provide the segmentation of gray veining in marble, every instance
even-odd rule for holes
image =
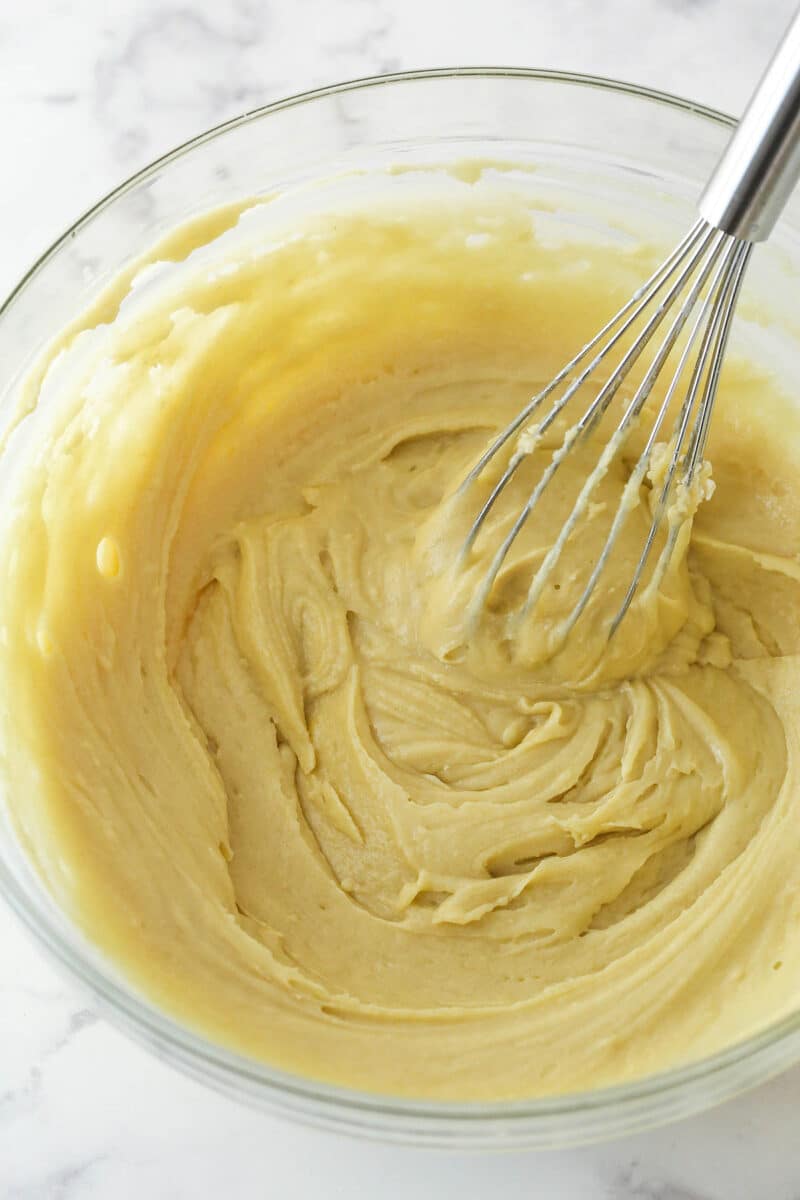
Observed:
[[[268,100],[340,79],[421,66],[494,64],[547,66],[603,73],[671,90],[737,113],[794,4],[788,0],[0,0],[0,132],[8,165],[0,192],[0,292],[6,292],[53,237],[90,203],[149,160],[202,129]],[[542,1155],[469,1156],[365,1145],[295,1127],[236,1106],[167,1069],[99,1019],[42,958],[4,908],[0,909],[0,1200],[194,1200],[275,1196],[285,1200],[438,1197],[568,1200],[800,1200],[800,1069],[699,1118],[612,1144]]]

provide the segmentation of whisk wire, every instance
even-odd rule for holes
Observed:
[[[459,490],[464,491],[483,471],[493,457],[533,414],[541,404],[574,370],[578,365],[635,306],[642,310],[639,301],[661,287],[683,257],[704,231],[711,232],[705,222],[698,219],[672,253],[631,296],[628,300],[609,320],[549,382],[517,415],[487,449],[465,478]]]
[[[627,518],[651,464],[653,452],[662,427],[699,336],[706,323],[722,277],[729,270],[732,248],[729,244],[723,259],[719,264],[708,293],[694,321],[676,368],[657,412],[647,441],[624,487],[621,499],[602,550],[595,563],[590,576],[577,602],[562,625],[562,639],[567,637],[581,616],[610,557],[622,526]],[[642,570],[659,525],[660,515],[651,525],[643,557]],[[618,612],[615,621],[622,618]]]
[[[700,421],[697,428],[697,436],[690,450],[689,465],[689,475],[693,473],[703,458],[721,371],[734,314],[742,284],[744,275],[753,247],[751,243],[740,243],[737,247],[736,261],[727,284],[727,293],[722,303],[717,340],[706,387],[706,395],[702,406]]]
[[[705,306],[706,312],[711,312],[711,319],[707,322],[687,393],[676,423],[672,454],[646,540],[623,601],[610,626],[609,637],[613,637],[627,612],[640,584],[659,529],[664,519],[701,382],[705,378],[698,414],[686,454],[680,482],[688,487],[701,463],[731,324],[742,281],[752,248],[751,244],[733,240],[731,252],[721,266],[722,284],[712,289]],[[681,524],[672,524],[653,577],[652,586],[659,587],[675,548]],[[710,355],[711,359],[709,369],[705,371]]]
[[[691,306],[686,300],[673,324],[673,333],[663,357],[667,356],[701,291],[710,270],[727,236],[701,222],[694,226],[681,245],[688,260],[621,360],[576,424],[569,429],[495,554],[484,579],[474,595],[470,611],[471,620],[475,620],[484,606],[510,549],[567,455],[576,442],[599,423],[630,370],[645,349],[654,333],[693,278],[700,262],[700,288],[695,284],[690,291]],[[536,428],[531,440],[534,446],[599,364],[604,362],[610,352],[675,272],[676,263],[670,265],[667,272],[655,272],[651,279],[657,282],[608,342],[593,358],[557,401]],[[527,448],[520,448],[512,457],[505,471],[473,523],[462,550],[462,560],[466,557],[497,498],[528,452]],[[462,488],[472,480],[481,462],[488,462],[496,446],[507,440],[507,429],[493,444],[465,480]],[[566,536],[546,555],[547,571],[551,570],[566,540]],[[655,379],[648,374],[649,381],[643,404]],[[529,609],[534,599],[529,595],[524,612]],[[565,367],[560,374],[563,381],[569,370]]]
[[[545,557],[531,583],[522,614],[526,614],[538,601],[560,558],[568,540],[586,510],[592,495],[608,472],[613,462],[623,448],[647,401],[662,369],[695,306],[722,250],[726,235],[718,234],[698,276],[665,335],[646,374],[636,390],[614,434],[604,446],[597,465],[587,478],[572,509],[555,542]],[[574,621],[580,616],[602,568],[599,559],[583,595],[578,599]],[[648,444],[650,451],[663,418],[663,412],[659,412]],[[574,622],[572,612],[563,626],[563,634],[568,633]],[[624,493],[617,515],[623,510],[627,497]]]
[[[535,415],[545,401],[603,339],[619,326],[610,341],[589,363],[573,381],[560,399],[555,402],[537,430],[538,438],[543,435],[597,366],[631,327],[672,275],[682,259],[705,233],[702,249],[706,247],[714,232],[699,219],[669,257],[632,296],[629,300],[603,327],[514,418],[483,454],[467,475],[459,488],[459,494],[463,494],[514,434]],[[480,510],[470,529],[461,551],[461,562],[465,560],[494,504],[528,454],[528,449],[518,449],[512,455],[503,473]]]

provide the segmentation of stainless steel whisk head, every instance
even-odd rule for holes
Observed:
[[[628,510],[628,500],[637,494],[646,477],[670,406],[682,381],[688,382],[670,443],[670,458],[649,531],[626,594],[610,628],[612,635],[627,611],[642,578],[675,485],[689,487],[701,465],[724,352],[736,300],[752,246],[698,221],[672,254],[618,312],[528,404],[490,445],[463,482],[462,490],[468,489],[515,434],[521,434],[506,467],[474,520],[463,547],[468,555],[496,502],[532,449],[598,374],[611,371],[575,423],[570,426],[494,556],[475,598],[476,609],[483,607],[512,546],[570,452],[596,429],[614,398],[663,325],[667,327],[650,364],[581,489],[570,514],[532,579],[523,610],[531,610],[553,575],[571,533],[585,513],[599,484],[624,448],[682,330],[694,318],[685,346],[653,421],[646,443],[629,477],[602,550],[579,597],[564,623],[563,633],[567,635],[585,609],[616,542]],[[660,561],[666,564],[670,546]]]
[[[610,320],[521,411],[491,444],[460,485],[459,494],[465,495],[509,441],[518,434],[508,462],[472,524],[461,551],[465,562],[497,501],[517,471],[563,413],[566,417],[599,379],[598,388],[566,432],[495,553],[473,600],[473,614],[481,612],[513,545],[569,454],[594,432],[635,367],[654,344],[654,353],[579,493],[570,513],[534,574],[522,612],[533,609],[553,575],[569,539],[589,507],[596,489],[625,447],[674,349],[680,353],[640,454],[628,478],[605,541],[576,603],[561,625],[562,639],[569,633],[586,608],[614,548],[632,502],[647,478],[660,437],[667,442],[668,464],[654,504],[651,524],[623,599],[608,629],[612,637],[632,603],[673,499],[696,482],[702,463],[731,323],[753,244],[768,237],[800,174],[800,14],[799,10],[699,201],[699,218],[673,252]],[[652,577],[658,587],[677,541],[680,525],[671,523]],[[662,434],[668,414],[678,404],[677,415],[669,435]]]

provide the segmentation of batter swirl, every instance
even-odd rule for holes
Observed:
[[[660,592],[644,589],[609,649],[604,631],[650,522],[651,488],[643,487],[610,577],[564,646],[552,634],[574,602],[629,472],[624,459],[606,481],[534,618],[520,624],[515,615],[532,573],[570,506],[590,459],[572,455],[559,487],[515,546],[478,628],[465,621],[470,596],[520,497],[508,496],[464,571],[452,565],[480,498],[452,501],[454,488],[491,437],[645,273],[646,252],[586,251],[577,263],[538,242],[528,209],[513,193],[462,184],[456,201],[313,217],[287,233],[268,206],[207,219],[174,235],[96,308],[67,333],[26,383],[21,424],[5,450],[18,456],[0,543],[4,745],[20,835],[60,901],[137,985],[170,1011],[219,1039],[286,1069],[375,1091],[459,1099],[533,1096],[618,1081],[713,1051],[790,1010],[800,999],[800,817],[797,760],[800,509],[793,485],[800,459],[800,424],[791,403],[750,364],[731,362],[723,386],[711,455],[717,492],[702,503]],[[524,492],[550,451],[538,446],[515,485]]]

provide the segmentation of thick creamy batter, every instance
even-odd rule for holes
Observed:
[[[612,1083],[706,1054],[751,1032],[800,1003],[800,799],[798,793],[800,538],[800,423],[795,408],[755,366],[733,359],[726,370],[711,448],[716,490],[686,530],[661,591],[644,588],[609,648],[605,636],[649,524],[651,488],[643,488],[596,598],[563,646],[553,632],[576,599],[634,460],[626,451],[604,482],[534,615],[520,622],[515,613],[598,448],[577,451],[514,549],[477,627],[467,621],[468,604],[508,522],[557,443],[538,445],[462,570],[454,567],[464,534],[492,478],[458,502],[451,494],[490,438],[624,298],[646,270],[647,252],[585,247],[578,256],[538,243],[527,207],[512,195],[462,184],[448,200],[308,217],[292,231],[263,233],[252,214],[222,213],[168,238],[129,289],[130,275],[53,347],[25,386],[22,421],[8,443],[0,611],[5,757],[19,835],[59,900],[136,985],[178,1017],[228,1044],[288,1070],[375,1091],[462,1099],[530,1096]]]

